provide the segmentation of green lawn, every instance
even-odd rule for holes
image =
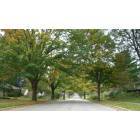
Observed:
[[[136,96],[130,95],[132,96],[128,96],[124,95],[126,96],[119,96],[115,98],[110,99],[113,101],[120,101],[127,102],[140,103],[140,96]]]
[[[126,110],[125,109],[127,110],[140,111],[140,95],[131,94],[125,93],[127,94],[119,94],[121,95],[114,97],[116,98],[110,98],[112,99],[108,98],[103,98],[105,99],[100,102],[102,104],[108,105],[106,106],[117,107],[122,108],[122,110]],[[93,102],[96,100],[92,100]]]
[[[104,105],[111,106],[117,108],[118,107],[123,108],[120,110],[125,110],[126,109],[127,110],[140,111],[140,104],[132,102],[120,101],[113,101],[109,100],[105,100],[100,102],[102,103],[100,104],[106,104]]]
[[[36,104],[43,103],[47,101],[46,99],[39,99],[36,103],[35,101],[31,101],[31,99],[29,98],[20,97],[22,98],[14,99],[15,98],[11,99],[0,99],[0,110],[5,109],[10,107],[11,108],[18,107],[19,106],[23,106]]]
[[[140,96],[122,96],[112,99],[106,99],[102,101],[101,102],[101,103],[111,106],[116,106],[128,109],[129,110],[140,111]]]

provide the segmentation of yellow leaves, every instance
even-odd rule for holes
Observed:
[[[80,77],[74,76],[70,76],[72,77],[68,77],[64,80],[69,81],[69,83],[70,89],[76,92],[76,91],[79,92],[88,92],[86,93],[90,92],[88,93],[95,91],[96,91],[96,86],[90,81],[81,76]]]
[[[50,39],[49,34],[45,32],[41,32],[40,34],[40,38],[41,38],[46,41]]]
[[[17,43],[22,40],[23,40],[24,36],[24,30],[22,29],[5,29],[1,31],[4,31],[5,35],[4,33],[4,37],[7,43],[9,44],[13,43]]]
[[[49,81],[48,82],[50,83],[54,81],[59,78],[60,74],[60,71],[59,71],[55,69],[54,69],[50,71],[49,76]]]
[[[59,71],[55,69],[55,70],[52,71],[51,74],[53,77],[58,77],[59,75]]]

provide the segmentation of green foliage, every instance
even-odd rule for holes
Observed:
[[[80,30],[82,29],[64,30],[42,29],[38,30],[34,29],[3,29],[4,34],[0,38],[0,82],[12,85],[15,85],[16,78],[13,77],[19,77],[26,81],[26,87],[32,89],[33,95],[33,100],[36,100],[37,91],[45,91],[49,93],[54,91],[56,88],[56,94],[64,91],[69,92],[88,93],[92,93],[97,91],[99,97],[101,92],[106,88],[112,87],[121,88],[126,88],[135,87],[139,80],[139,65],[137,59],[139,55],[139,38],[140,34],[139,30],[116,30],[110,31],[95,29],[88,29]],[[127,38],[129,34],[131,38]],[[132,39],[135,39],[132,44]],[[134,55],[137,54],[137,57]]]
[[[112,75],[112,81],[116,87],[121,88],[128,88],[134,86],[134,83],[138,80],[135,80],[139,78],[137,76],[139,71],[135,62],[133,58],[131,57],[129,52],[127,51],[123,51],[121,52],[116,54],[114,60],[114,65]]]
[[[15,70],[16,70],[16,73],[19,73],[30,81],[35,95],[36,96],[37,89],[38,83],[47,71],[50,66],[58,66],[59,62],[59,58],[62,54],[63,55],[61,50],[63,45],[63,43],[60,38],[61,32],[60,30],[41,30],[43,31],[37,30],[30,30],[26,29],[28,30],[4,30],[5,34],[4,35],[5,42],[4,44],[6,48],[6,53],[5,51],[4,59],[9,66]]]

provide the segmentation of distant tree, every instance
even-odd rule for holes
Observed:
[[[60,82],[60,72],[58,70],[54,69],[50,69],[49,73],[47,78],[48,84],[51,90],[51,99],[54,100],[55,98],[55,90],[58,86]]]
[[[137,54],[135,55],[137,55],[136,59],[139,59],[140,62],[140,29],[115,29],[111,31],[111,34],[114,39],[116,44],[118,45],[118,49],[125,50],[130,50],[133,55]]]
[[[128,88],[132,86],[130,85],[134,85],[134,84],[137,80],[138,79],[138,75],[137,75],[139,70],[138,69],[138,68],[134,60],[131,56],[129,52],[130,51],[123,51],[119,53],[115,53],[114,64],[112,75],[112,81],[114,84],[115,85],[119,88]]]
[[[109,77],[111,62],[112,64],[113,53],[115,45],[113,41],[109,35],[104,33],[104,30],[100,30],[96,29],[98,30],[85,30],[85,32],[81,34],[83,35],[85,39],[84,40],[84,44],[80,47],[82,48],[79,54],[80,54],[81,58],[82,58],[80,63],[82,63],[85,68],[85,71],[88,71],[89,76],[92,81],[97,84],[97,91],[98,99],[100,102],[101,85],[107,83],[108,80],[109,82],[110,77]]]

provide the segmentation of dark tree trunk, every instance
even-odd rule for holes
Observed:
[[[86,99],[86,93],[84,91],[84,99]]]
[[[55,98],[55,89],[57,88],[58,84],[59,83],[52,82],[50,86],[52,92],[51,96],[51,100],[54,100]]]
[[[98,101],[100,101],[100,82],[98,80],[97,87],[97,91],[98,97]]]
[[[97,72],[97,89],[98,101],[100,101],[100,97],[101,87],[100,79],[101,81],[101,73],[99,72]]]
[[[63,100],[65,100],[65,90],[63,93]]]
[[[31,80],[32,92],[32,101],[37,101],[37,91],[38,81],[34,80],[32,82]]]
[[[54,100],[55,98],[55,85],[53,81],[50,85],[51,93],[51,100]]]
[[[55,98],[55,91],[54,93],[55,90],[52,86],[51,88],[52,93],[51,96],[51,100],[54,100]]]

